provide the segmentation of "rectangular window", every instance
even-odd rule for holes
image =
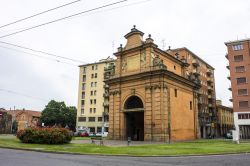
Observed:
[[[92,108],[90,108],[90,113],[92,113]]]
[[[192,101],[190,101],[190,110],[192,110]]]
[[[91,74],[91,78],[94,78],[94,74]]]
[[[86,67],[83,67],[83,74],[87,73],[86,72]]]
[[[94,90],[94,94],[96,97],[96,90]]]
[[[81,105],[84,106],[85,104],[85,100],[81,100]]]
[[[94,85],[94,82],[91,82],[91,87],[95,86]]]
[[[102,131],[102,127],[97,127],[97,133],[101,133]]]
[[[234,61],[238,62],[243,61],[243,55],[238,55],[234,56]]]
[[[90,132],[95,133],[95,127],[89,127]]]
[[[98,69],[98,65],[96,65],[95,68],[96,71]]]
[[[234,51],[243,50],[243,45],[241,44],[236,44],[238,45],[233,45],[232,48]]]
[[[81,108],[81,114],[84,114],[84,108]]]
[[[238,119],[250,119],[250,114],[246,114],[245,112],[245,114],[241,113],[239,114],[238,115]]]
[[[86,82],[86,75],[83,75],[83,79],[82,82]]]
[[[90,104],[93,104],[93,100],[91,98],[90,100]]]
[[[177,97],[177,89],[173,90],[175,91],[175,97]]]
[[[93,91],[90,92],[91,96],[93,96]]]
[[[235,72],[245,72],[245,67],[243,66],[236,66],[235,70],[237,71]]]
[[[92,66],[92,70],[94,70],[94,66]]]
[[[85,90],[85,83],[82,83],[82,90]]]
[[[91,117],[87,118],[90,120],[87,121],[91,122],[95,122],[95,117]]]
[[[246,89],[238,89],[238,95],[248,95],[248,90]]]
[[[249,107],[248,102],[249,101],[239,101],[239,107],[242,108],[248,108]]]
[[[243,84],[247,82],[246,77],[241,77],[237,78],[237,84]]]
[[[96,99],[94,99],[93,103],[96,104]]]
[[[78,121],[81,122],[86,122],[86,117],[78,117]]]
[[[96,113],[96,108],[93,108],[93,112]]]
[[[94,82],[94,86],[97,87],[97,82]]]
[[[97,78],[97,73],[95,73],[95,78]]]
[[[85,99],[85,92],[82,92],[82,99]]]
[[[102,117],[98,117],[98,122],[102,122]]]

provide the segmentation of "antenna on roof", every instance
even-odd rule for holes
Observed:
[[[115,43],[113,39],[112,41],[112,53],[114,53],[114,47]]]
[[[165,39],[162,39],[162,50],[165,50],[165,45],[166,47],[165,40]]]

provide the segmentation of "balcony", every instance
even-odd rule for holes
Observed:
[[[228,60],[228,54],[227,54],[225,56]]]
[[[213,98],[212,95],[208,95],[208,99],[212,99]]]
[[[109,88],[109,87],[106,83],[105,85],[104,83],[103,88]]]
[[[213,78],[209,78],[208,76],[207,81],[207,82],[212,83],[214,81]]]
[[[230,87],[229,86],[228,90],[232,91],[232,88]]]
[[[214,106],[212,104],[208,104],[208,108],[209,106],[210,108]]]
[[[233,102],[232,96],[229,100],[231,102]]]
[[[104,92],[103,97],[107,97],[105,98],[109,97],[109,93],[105,93]]]
[[[115,66],[114,64],[111,64],[106,67],[104,67],[104,71],[107,71],[112,70],[116,67]]]
[[[209,75],[213,74],[213,72],[210,68],[209,70],[208,68],[207,73]]]
[[[193,59],[192,62],[193,66],[197,67],[200,66],[199,62],[195,59]]]
[[[229,80],[231,80],[230,74],[227,78]]]
[[[208,86],[208,91],[213,91],[214,90],[212,86]]]
[[[229,64],[225,67],[229,70],[230,70],[230,68]]]
[[[104,101],[103,106],[104,107],[109,107],[109,103],[105,103]]]
[[[195,76],[199,76],[200,75],[200,71],[196,69],[195,68],[192,72]]]

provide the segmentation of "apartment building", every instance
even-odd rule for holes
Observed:
[[[116,61],[115,70],[112,76],[105,81],[109,87],[109,137],[112,139],[125,140],[130,139],[135,140],[156,141],[169,141],[190,140],[198,138],[198,91],[201,86],[199,80],[195,77],[190,77],[186,72],[188,65],[185,59],[177,58],[171,55],[166,51],[159,49],[150,35],[144,40],[143,37],[144,33],[140,31],[134,26],[129,33],[125,34],[126,42],[125,46],[120,45],[117,52],[113,54],[117,57]]]
[[[232,97],[230,100],[233,104],[234,118],[235,128],[241,139],[249,139],[250,137],[250,96],[249,94],[250,86],[249,82],[250,78],[250,39],[245,39],[241,40],[238,40],[226,42],[224,43],[226,44],[228,53],[226,55],[227,60],[228,58],[229,63],[227,66],[230,72],[230,74],[227,78],[231,81],[231,87],[229,87],[229,90],[233,91],[232,92]]]
[[[233,109],[229,107],[224,106],[222,105],[222,101],[220,100],[216,100],[216,106],[218,118],[218,126],[219,136],[224,137],[225,137],[228,132],[233,129],[234,129],[234,120]]]
[[[200,80],[201,86],[201,87],[198,94],[198,106],[199,114],[198,112],[200,131],[200,137],[203,138],[207,138],[213,136],[218,136],[217,123],[216,103],[215,83],[214,74],[214,68],[202,59],[197,55],[185,47],[182,48],[173,49],[169,48],[167,51],[169,54],[179,59],[185,59],[187,63],[189,65],[185,71],[189,77],[194,77]]]
[[[79,82],[78,98],[77,115],[77,129],[86,129],[93,133],[102,132],[101,130],[108,131],[108,97],[109,99],[108,92],[108,88],[103,79],[107,78],[112,71],[112,67],[114,66],[114,59],[109,57],[106,59],[100,60],[99,62],[78,66],[80,67]]]

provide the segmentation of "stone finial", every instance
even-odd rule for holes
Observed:
[[[168,50],[171,50],[171,46],[168,46]]]
[[[121,43],[119,48],[118,46],[118,52],[122,51],[123,48]]]
[[[155,41],[151,38],[151,34],[149,34],[147,40],[146,38],[146,43],[153,43]]]

